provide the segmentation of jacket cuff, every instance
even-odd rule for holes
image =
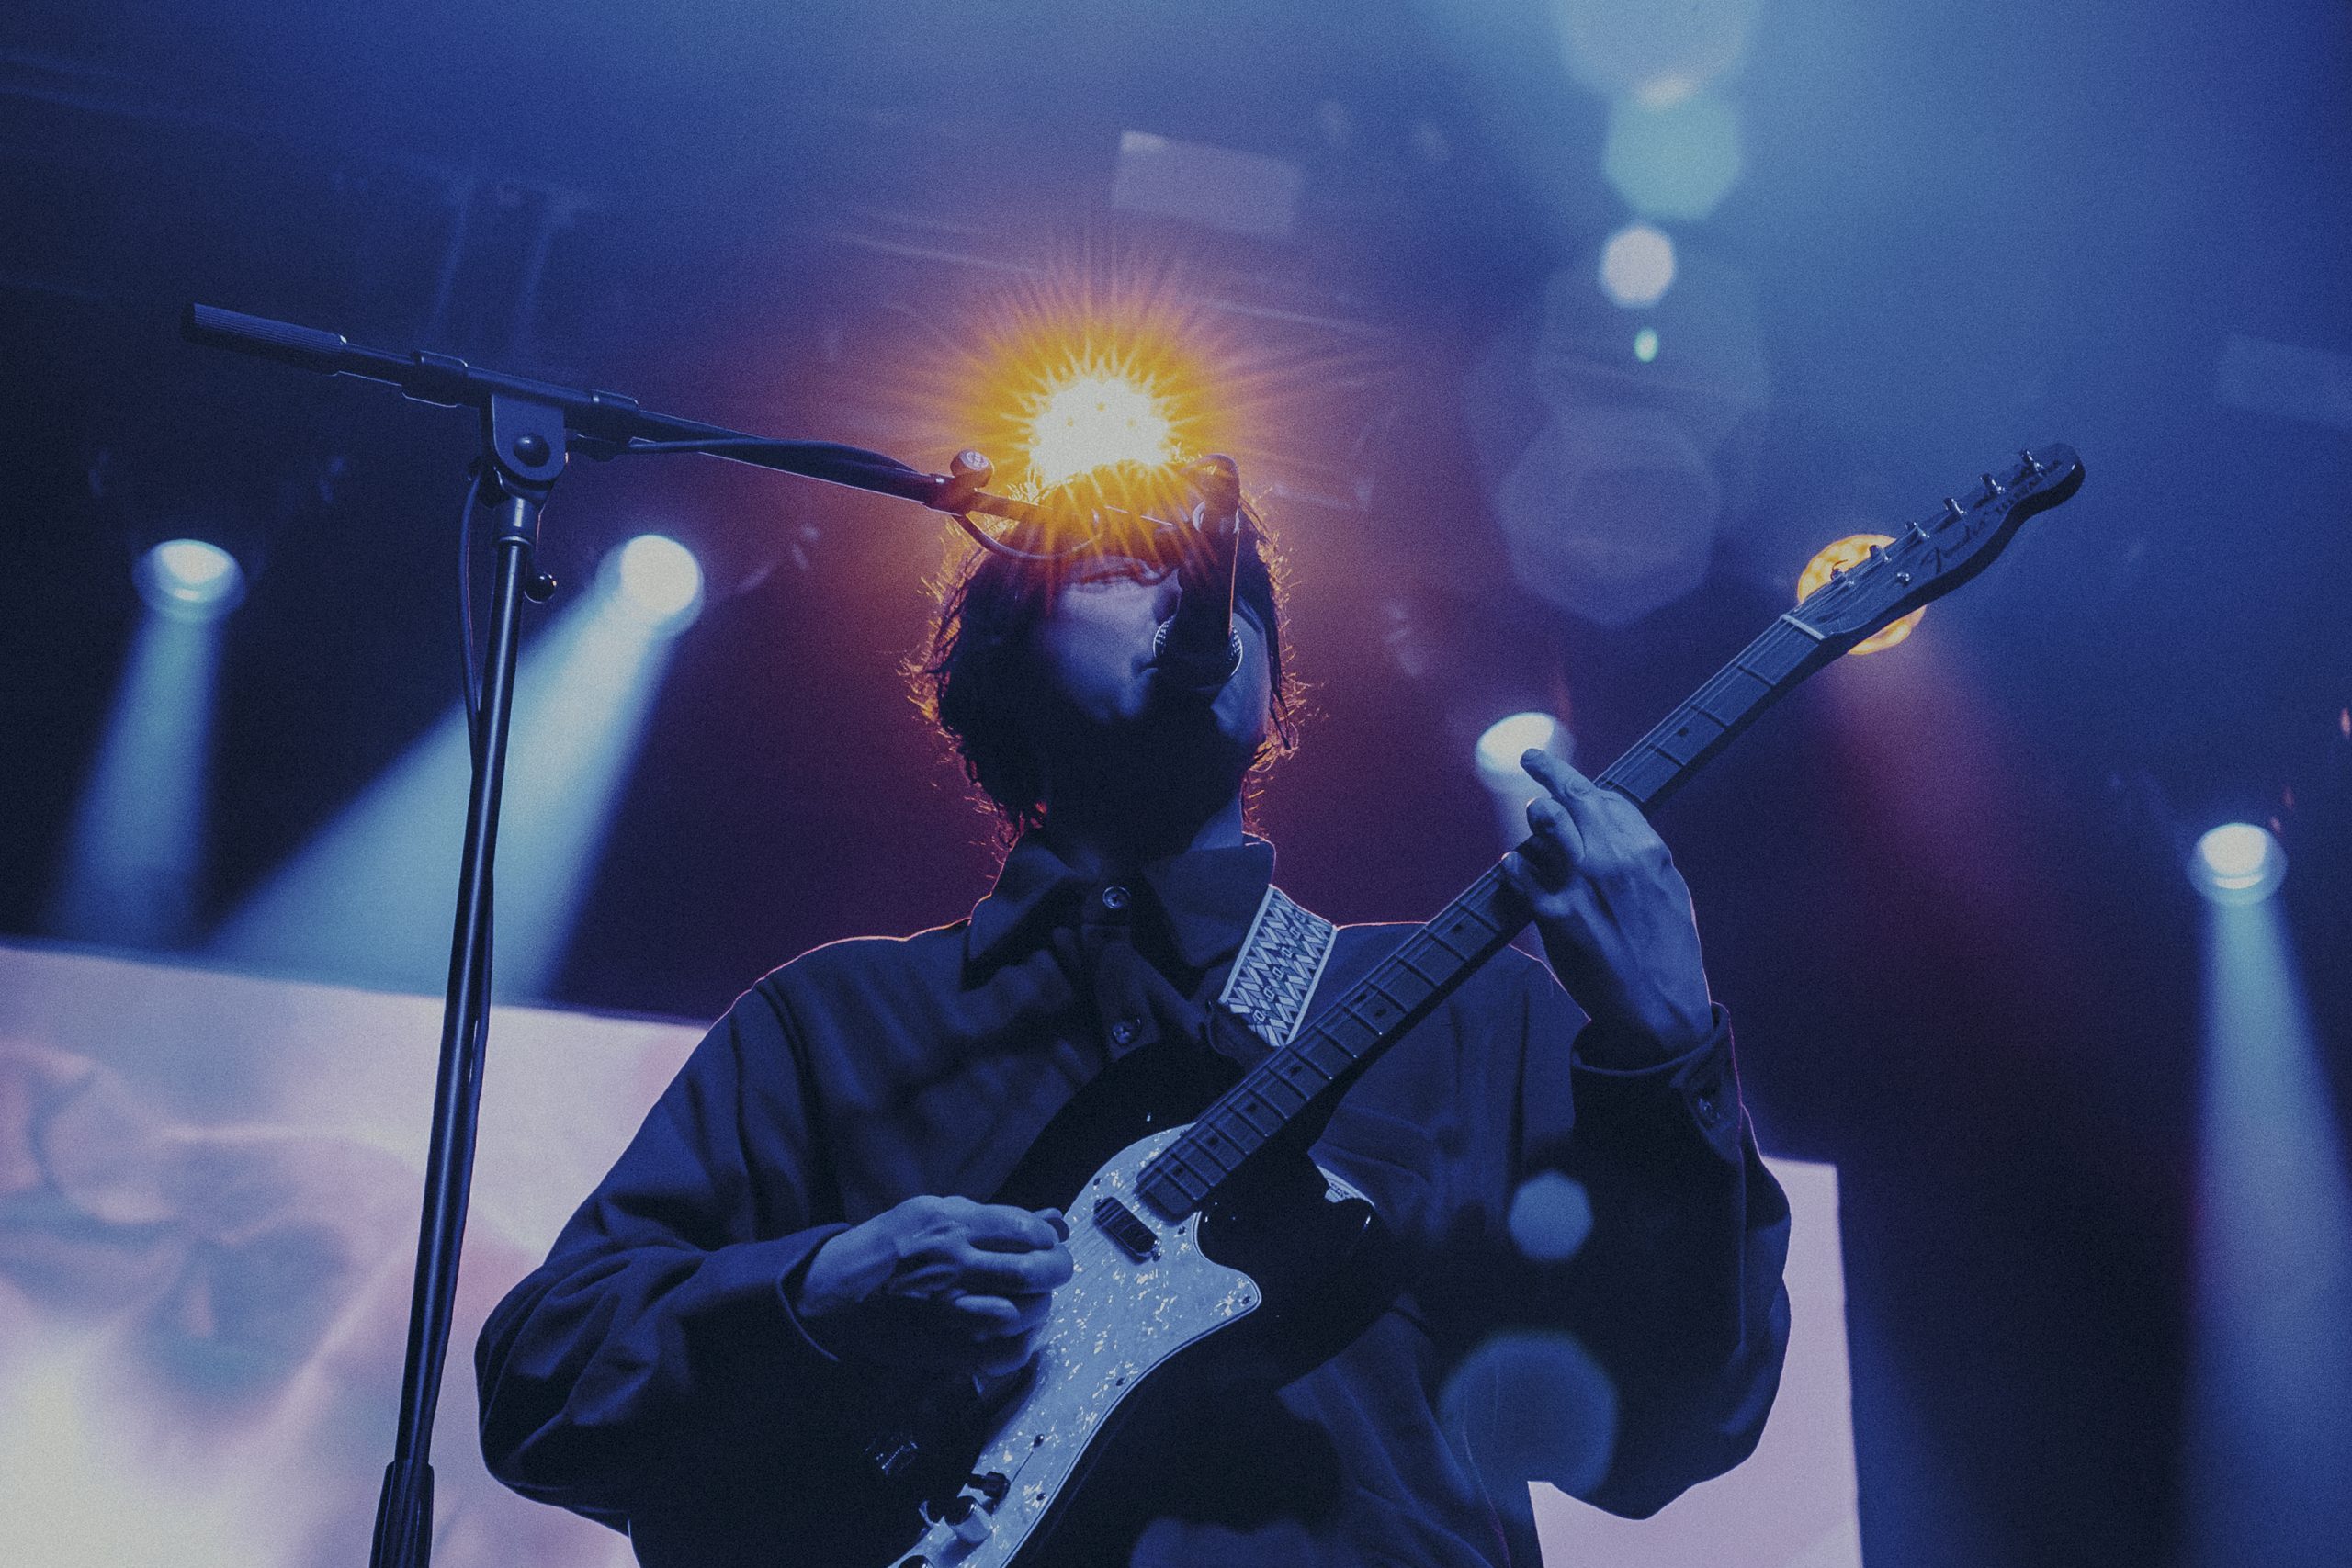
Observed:
[[[1701,1044],[1677,1056],[1637,1067],[1597,1066],[1584,1055],[1589,1024],[1570,1049],[1580,1122],[1588,1109],[1611,1120],[1669,1112],[1694,1128],[1720,1157],[1732,1162],[1742,1158],[1744,1120],[1727,1012],[1715,1003],[1710,1034]]]
[[[792,1300],[813,1257],[825,1243],[850,1228],[845,1223],[838,1223],[806,1228],[773,1241],[752,1244],[738,1250],[756,1256],[746,1262],[769,1282],[789,1330],[789,1342],[797,1359],[828,1366],[840,1366],[841,1359],[813,1337]]]

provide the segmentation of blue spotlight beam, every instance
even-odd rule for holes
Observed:
[[[2196,1275],[2186,1477],[2189,1568],[2259,1563],[2268,1568],[2317,1568],[2340,1562],[2352,1523],[2352,1187],[2321,1054],[2278,901],[2215,902],[2207,910],[2202,1131],[2195,1217]]]
[[[494,900],[494,1001],[541,1001],[556,980],[584,891],[673,647],[699,596],[699,572],[683,546],[645,535],[609,554],[594,585],[533,640],[517,663]],[[462,817],[473,763],[464,708],[456,705],[254,894],[213,935],[209,951],[227,960],[376,988],[430,992],[443,982],[447,955],[435,925],[455,903]],[[620,568],[651,538],[666,565],[662,576],[632,584]]]
[[[90,778],[77,805],[62,877],[47,923],[57,936],[119,946],[169,949],[187,936],[203,844],[206,785],[220,633],[217,623],[151,608],[142,618]]]

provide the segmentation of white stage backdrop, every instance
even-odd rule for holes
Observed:
[[[397,1400],[439,1002],[0,944],[0,1507],[12,1562],[40,1568],[348,1568],[364,1562]],[[470,1344],[488,1307],[540,1257],[573,1205],[603,1173],[701,1032],[685,1024],[503,1008],[493,1020],[481,1142],[457,1326],[434,1449],[439,1496],[435,1568],[617,1568],[632,1560],[617,1535],[504,1493],[484,1475],[473,1439]],[[1541,1487],[1535,1500],[1547,1562],[1634,1568],[1854,1568],[1859,1560],[1834,1169],[1775,1161],[1797,1215],[1790,1281],[1796,1317],[1786,1382],[1757,1457],[1639,1525],[1611,1518]]]

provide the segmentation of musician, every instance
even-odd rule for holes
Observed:
[[[1028,1359],[1052,1292],[1071,1274],[1063,1215],[989,1202],[1046,1122],[1111,1065],[1148,1051],[1180,1066],[1214,1061],[1203,1024],[1273,873],[1274,848],[1245,830],[1244,786],[1293,742],[1295,695],[1268,545],[1249,510],[1238,508],[1235,602],[1241,664],[1211,692],[1172,693],[1152,652],[1181,591],[1167,552],[1131,532],[1057,565],[979,553],[944,587],[934,647],[918,676],[929,710],[1017,840],[970,918],[901,939],[858,939],[815,949],[759,981],[711,1031],[541,1266],[492,1315],[478,1348],[483,1450],[495,1475],[525,1494],[625,1529],[650,1568],[894,1563],[912,1532],[875,1531],[877,1445],[925,1389],[1008,1374]],[[1393,1239],[1394,1296],[1352,1344],[1277,1391],[1232,1395],[1141,1444],[1111,1445],[1047,1562],[1099,1568],[1537,1564],[1525,1480],[1553,1479],[1609,1511],[1644,1517],[1752,1450],[1777,1385],[1787,1330],[1785,1201],[1756,1154],[1682,880],[1640,813],[1555,759],[1531,752],[1532,848],[1507,874],[1532,909],[1550,967],[1506,948],[1348,1089],[1314,1149],[1317,1161],[1373,1201]],[[1502,1342],[1551,1350],[1590,1378],[1537,1384],[1537,1408],[1509,1408],[1523,1380],[1492,1375],[1446,1393],[1457,1371]],[[1342,927],[1318,997],[1335,998],[1395,946],[1408,927]],[[1524,1192],[1582,1194],[1592,1218],[1582,1246],[1529,1245]],[[1210,510],[1238,507],[1229,463],[1193,475]],[[1547,1409],[1560,1386],[1589,1395]]]

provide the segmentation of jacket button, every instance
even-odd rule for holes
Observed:
[[[1101,895],[1102,905],[1108,910],[1120,911],[1128,908],[1131,898],[1129,891],[1122,886],[1114,885],[1104,887]]]
[[[1138,1031],[1138,1026],[1134,1020],[1122,1019],[1112,1025],[1109,1031],[1109,1038],[1114,1045],[1124,1047],[1133,1041]]]

